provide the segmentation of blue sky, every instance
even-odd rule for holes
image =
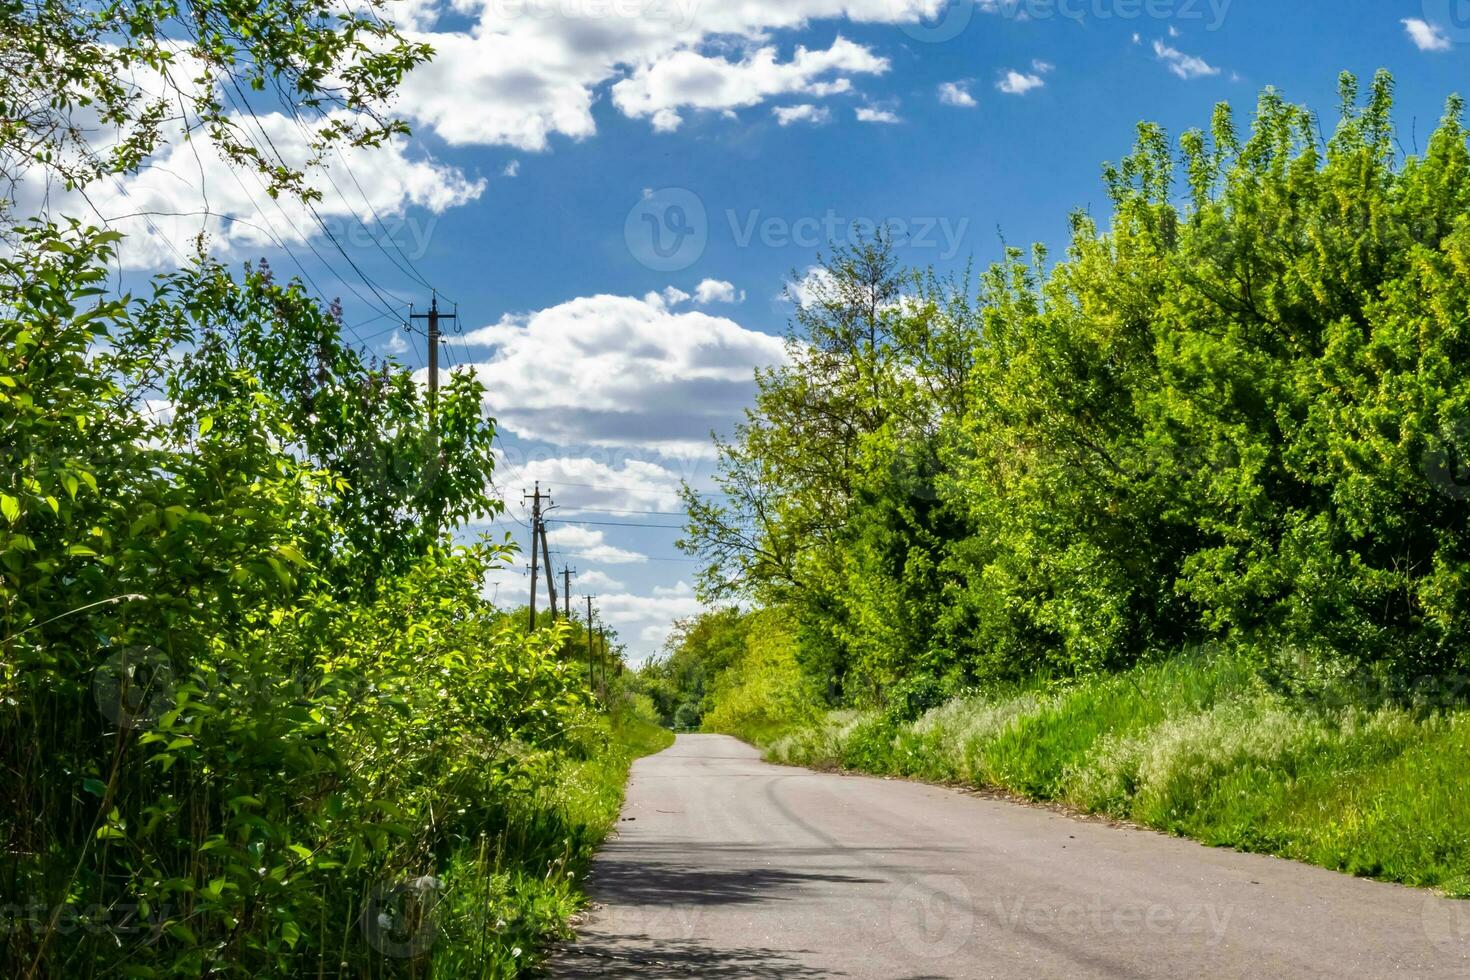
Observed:
[[[750,396],[752,368],[777,361],[790,307],[782,287],[806,273],[827,233],[846,234],[849,222],[903,222],[905,261],[948,271],[996,259],[1000,241],[1062,245],[1071,209],[1104,206],[1099,164],[1126,153],[1137,121],[1156,120],[1173,134],[1208,122],[1213,103],[1228,99],[1244,116],[1266,84],[1318,110],[1330,127],[1338,72],[1390,69],[1398,80],[1397,117],[1405,150],[1424,145],[1449,94],[1470,82],[1470,3],[1465,0],[1267,2],[1263,0],[743,0],[394,0],[394,16],[441,52],[436,63],[408,83],[395,106],[415,133],[386,152],[342,158],[322,207],[328,226],[392,308],[429,298],[420,277],[456,303],[464,331],[446,345],[451,364],[475,364],[491,388],[487,410],[501,419],[511,520],[489,529],[526,540],[519,493],[540,477],[560,504],[553,535],[558,554],[584,573],[573,592],[594,591],[636,659],[656,651],[671,619],[698,608],[688,588],[694,568],[673,549],[676,529],[621,524],[677,524],[677,480],[708,481],[707,430],[728,428]],[[127,189],[129,204],[203,186],[227,220],[208,219],[216,251],[233,261],[265,255],[281,271],[305,267],[324,293],[342,296],[349,321],[372,349],[421,365],[423,336],[403,333],[319,230],[276,208],[221,168],[166,160]],[[198,231],[186,219],[139,236],[131,261],[141,268],[167,261],[172,246],[157,240]],[[525,572],[511,569],[487,587],[504,602],[522,600]],[[374,211],[396,244],[381,249],[369,239],[382,236]]]

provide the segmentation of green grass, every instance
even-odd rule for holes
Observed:
[[[1359,705],[1302,706],[1266,689],[1243,659],[1194,655],[1059,686],[1029,685],[954,700],[905,725],[877,713],[834,712],[817,723],[764,744],[770,758],[785,763],[836,767],[993,788],[1111,815],[1210,844],[1277,854],[1354,874],[1462,892],[1470,885],[1470,806],[1463,795],[1470,782],[1470,712]]]
[[[449,860],[435,926],[438,935],[424,975],[440,978],[510,978],[533,972],[550,942],[570,936],[569,920],[586,905],[582,885],[593,855],[617,820],[631,762],[672,745],[673,734],[647,720],[631,714],[616,714],[590,742],[582,759],[565,762],[537,791],[503,814],[500,834],[467,844]]]

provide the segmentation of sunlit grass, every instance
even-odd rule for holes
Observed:
[[[1059,686],[1032,685],[958,698],[905,725],[877,713],[841,712],[766,745],[770,759],[793,764],[832,766],[995,788],[1104,813],[1216,845],[1270,852],[1359,875],[1460,890],[1470,874],[1470,809],[1462,795],[1470,780],[1470,712],[1376,704],[1301,705],[1267,689],[1243,659],[1198,654]]]

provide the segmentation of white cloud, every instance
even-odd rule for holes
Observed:
[[[509,178],[514,178],[519,175],[520,167],[520,160],[512,160],[502,169],[502,176]]]
[[[753,369],[784,360],[784,344],[779,338],[743,328],[734,321],[695,310],[672,311],[662,294],[639,298],[604,295],[581,298],[530,314],[505,316],[500,322],[465,335],[468,344],[495,348],[489,359],[474,366],[488,390],[487,407],[503,428],[521,437],[555,444],[608,447],[637,446],[669,456],[701,457],[710,453],[709,433],[733,422],[753,396]]]
[[[496,485],[509,500],[518,500],[523,489],[529,491],[536,482],[554,495],[558,510],[565,517],[605,511],[682,511],[682,504],[678,492],[681,479],[694,481],[700,474],[694,464],[680,472],[658,463],[608,454],[605,458],[536,456],[529,459],[522,458],[520,449],[497,449]]]
[[[129,236],[120,256],[127,267],[145,269],[179,265],[180,256],[192,252],[197,235],[206,234],[211,252],[221,258],[256,253],[279,242],[296,246],[323,234],[312,215],[313,211],[339,236],[348,228],[361,235],[358,219],[375,211],[382,220],[401,217],[412,207],[439,213],[480,197],[486,182],[469,179],[458,169],[441,164],[424,154],[410,151],[405,141],[397,138],[376,149],[347,147],[326,157],[323,170],[308,171],[308,183],[322,194],[311,210],[270,200],[254,177],[227,163],[206,139],[166,146],[140,173],[115,181],[98,181],[87,190],[87,201],[54,204],[55,209],[84,215],[93,208]],[[291,118],[276,112],[257,116],[255,120],[288,165],[304,168],[310,156],[308,131]],[[400,238],[428,232],[425,226],[405,221]],[[385,231],[370,223],[367,230],[380,237]],[[403,240],[400,245],[409,250],[417,243]]]
[[[969,108],[976,106],[977,102],[969,90],[969,82],[944,82],[938,86],[938,96],[941,103],[952,106]]]
[[[727,281],[711,279],[705,279],[696,287],[695,294],[696,301],[703,305],[717,303],[736,304],[744,301],[745,295],[743,291],[737,291],[734,285]]]
[[[1033,69],[1040,74],[1045,74],[1054,70],[1055,65],[1049,62],[1039,59],[1035,59],[1032,63]]]
[[[1411,40],[1420,51],[1431,52],[1444,52],[1450,50],[1452,46],[1450,39],[1440,28],[1424,20],[1415,18],[1401,20]]]
[[[802,307],[810,306],[831,294],[835,281],[828,270],[820,266],[810,266],[800,279],[786,284],[784,296]]]
[[[673,286],[668,286],[660,293],[650,293],[645,298],[645,302],[656,305],[661,302],[665,307],[673,307],[687,302],[692,298],[690,294]]]
[[[1154,40],[1153,46],[1156,56],[1168,66],[1169,70],[1181,78],[1188,80],[1203,77],[1218,75],[1221,70],[1198,57],[1186,54],[1166,44],[1161,40]]]
[[[830,110],[826,107],[821,107],[811,104],[797,104],[799,105],[773,107],[773,113],[777,120],[778,124],[784,127],[797,123],[807,123],[815,125],[825,123],[830,120]]]
[[[872,106],[860,106],[855,109],[856,118],[861,122],[883,124],[895,124],[901,122],[900,116],[890,110]]]
[[[575,576],[574,583],[576,588],[583,590],[583,595],[588,590],[620,591],[626,588],[623,582],[613,578],[601,570],[593,569],[585,572],[580,572]]]
[[[632,564],[646,562],[648,557],[638,552],[616,547],[606,542],[604,533],[600,530],[574,524],[550,524],[545,534],[549,545],[553,549],[568,553],[568,557],[603,564]]]
[[[818,20],[880,25],[914,23],[938,15],[949,0],[755,0],[714,4],[644,0],[614,4],[559,4],[542,0],[508,3],[497,0],[455,0],[444,6],[429,0],[398,0],[411,39],[430,44],[437,53],[433,61],[408,75],[395,108],[452,144],[502,144],[530,151],[546,150],[553,135],[580,141],[597,132],[590,106],[611,89],[613,105],[666,131],[681,125],[681,109],[707,109],[723,113],[782,94],[800,92],[819,97],[851,89],[852,77],[887,70],[887,62],[865,47],[840,38],[826,51],[798,50],[788,62],[777,57],[770,41],[774,32],[801,29]]]
[[[656,130],[677,127],[680,109],[722,110],[752,106],[778,95],[805,94],[819,97],[850,90],[849,74],[880,74],[888,70],[889,62],[865,47],[838,36],[826,51],[798,47],[790,61],[780,62],[775,47],[761,47],[737,61],[690,50],[678,51],[656,62],[638,67],[630,76],[615,83],[611,90],[613,104],[627,116],[639,118],[651,117]]]
[[[638,595],[630,593],[603,594],[597,601],[599,612],[625,635],[636,634],[648,656],[660,648],[671,631],[675,620],[691,617],[701,612],[703,608],[686,582],[680,582],[675,588],[655,588],[652,595]]]
[[[1180,30],[1175,25],[1170,25],[1168,29],[1168,37],[1177,39],[1182,36]]]
[[[1017,95],[1023,95],[1033,90],[1045,86],[1045,81],[1037,74],[1022,73],[1012,69],[1005,72],[1001,79],[996,86],[998,90],[1006,94]]]

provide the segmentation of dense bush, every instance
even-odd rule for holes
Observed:
[[[497,510],[487,489],[494,427],[481,416],[481,389],[469,375],[455,375],[430,416],[407,368],[366,364],[341,339],[337,316],[259,268],[238,281],[208,262],[160,279],[136,300],[103,293],[115,235],[35,224],[0,266],[0,758],[0,828],[7,845],[0,872],[6,919],[0,961],[7,976],[381,974],[422,969],[430,937],[414,917],[435,906],[484,910],[508,816],[532,798],[578,749],[577,730],[590,724],[579,669],[559,656],[555,631],[525,635],[499,621],[481,592],[486,571],[505,558],[503,547],[449,547],[446,522]],[[495,921],[480,914],[458,962],[465,972],[502,954]]]
[[[1041,675],[1063,678],[1122,668],[1212,639],[1263,654],[1256,666],[1287,690],[1359,674],[1394,686],[1470,668],[1470,493],[1470,158],[1457,97],[1420,158],[1400,156],[1390,123],[1392,80],[1380,73],[1365,101],[1347,76],[1336,133],[1319,133],[1314,114],[1266,91],[1249,134],[1239,134],[1228,107],[1173,146],[1157,126],[1142,125],[1134,152],[1105,171],[1113,211],[1106,227],[1079,212],[1064,263],[1012,249],[975,283],[901,270],[883,239],[836,252],[801,292],[785,366],[760,374],[758,401],[731,442],[719,444],[722,499],[686,494],[692,524],[684,545],[707,560],[706,596],[738,594],[783,612],[794,626],[800,664],[833,704],[894,707],[902,718],[918,683],[947,689]]]

